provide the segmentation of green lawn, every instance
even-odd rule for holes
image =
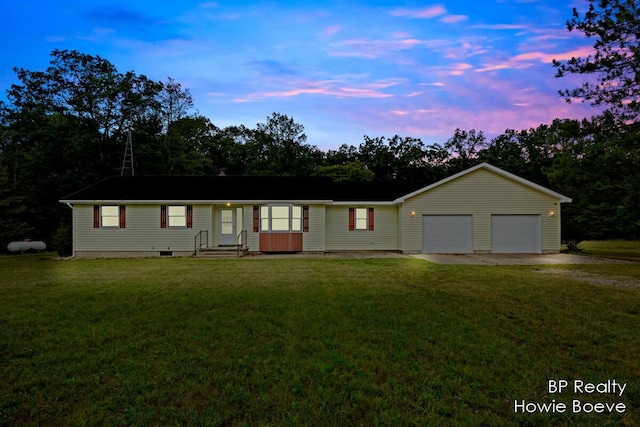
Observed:
[[[640,261],[640,241],[585,241],[580,243],[583,254],[588,255],[606,257],[627,260]]]
[[[436,425],[618,425],[637,426],[640,419],[640,289],[598,285],[576,279],[578,272],[595,277],[623,276],[640,284],[640,264],[550,267],[570,274],[542,273],[546,266],[445,266],[414,259],[260,259],[206,260],[165,258],[134,260],[55,260],[42,255],[0,256],[0,426],[149,425],[189,426],[258,425],[363,426]],[[628,384],[622,396],[610,394],[549,394],[549,379],[600,383],[612,380]],[[621,414],[573,414],[571,404],[574,398],[582,402],[623,403],[627,409]],[[565,414],[514,413],[514,402],[549,404],[554,400],[568,404]]]

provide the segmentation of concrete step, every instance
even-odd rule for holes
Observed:
[[[198,258],[214,259],[217,258],[233,258],[242,257],[248,254],[248,248],[242,248],[238,251],[237,247],[204,247],[199,249],[196,253],[195,257]]]

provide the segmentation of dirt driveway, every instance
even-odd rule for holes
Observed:
[[[456,255],[440,254],[414,254],[413,257],[421,259],[438,264],[455,264],[478,265],[547,265],[570,264],[622,263],[627,263],[632,261],[625,261],[593,257],[565,254],[546,254],[542,255],[532,254],[465,254]]]

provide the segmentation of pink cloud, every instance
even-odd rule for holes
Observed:
[[[496,71],[504,69],[523,69],[531,67],[536,63],[550,64],[554,59],[562,61],[563,60],[568,60],[574,57],[585,57],[594,53],[593,48],[589,47],[584,47],[561,53],[529,52],[520,54],[499,63],[489,64],[477,69],[476,72],[487,72]]]
[[[464,15],[447,15],[440,19],[441,22],[450,24],[462,22],[468,20],[468,16]]]
[[[519,30],[527,28],[523,25],[505,24],[500,24],[486,25],[482,24],[480,25],[474,25],[473,28],[481,29],[496,30]]]
[[[420,9],[415,9],[397,8],[388,13],[392,16],[399,17],[403,17],[423,19],[428,19],[437,17],[446,14],[446,10],[443,6],[439,5],[435,5],[426,8]]]
[[[325,36],[329,36],[333,35],[337,33],[341,30],[341,26],[337,25],[333,25],[326,28],[322,31],[322,35]]]
[[[574,57],[584,57],[595,54],[594,48],[590,46],[588,47],[584,47],[558,54],[550,55],[550,59],[554,59],[562,61],[563,60],[568,60]],[[547,62],[551,62],[550,60]]]
[[[426,46],[428,43],[422,40],[411,38],[403,38],[391,40],[374,40],[362,38],[342,41],[338,46],[331,54],[334,56],[349,57],[356,57],[372,59],[387,55],[391,52],[413,49],[418,46]]]
[[[452,70],[448,72],[449,75],[458,76],[464,74],[465,71],[473,67],[471,65],[467,63],[456,63],[458,64],[453,64]]]
[[[352,83],[338,80],[331,80],[312,82],[301,82],[291,85],[295,86],[289,89],[281,90],[257,92],[250,93],[244,96],[236,98],[234,102],[249,102],[262,101],[269,98],[289,98],[304,95],[318,95],[339,98],[388,98],[396,96],[383,90],[402,83],[401,81],[389,79],[371,83],[363,84]]]
[[[450,85],[448,93],[455,98],[467,100],[464,102],[449,102],[430,95],[406,101],[402,108],[392,108],[385,111],[367,111],[368,117],[359,117],[370,128],[381,134],[394,134],[408,135],[421,138],[426,143],[435,142],[442,143],[452,136],[456,128],[483,131],[488,141],[501,134],[507,129],[521,130],[535,128],[544,123],[550,123],[557,118],[568,118],[581,119],[597,113],[589,106],[584,104],[568,104],[553,91],[542,91],[533,87],[521,87],[516,83],[505,81],[498,82],[483,78],[481,82],[483,89],[480,94],[462,85]],[[492,102],[495,97],[503,98],[504,102]]]

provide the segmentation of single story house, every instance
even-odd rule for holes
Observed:
[[[433,184],[418,188],[394,183],[334,183],[330,178],[312,177],[199,176],[113,176],[60,199],[73,210],[73,255],[77,257],[106,257],[190,255],[202,247],[244,247],[250,252],[320,252],[373,250],[413,253],[554,253],[561,249],[561,204],[571,202],[570,198],[486,163],[482,163]]]

